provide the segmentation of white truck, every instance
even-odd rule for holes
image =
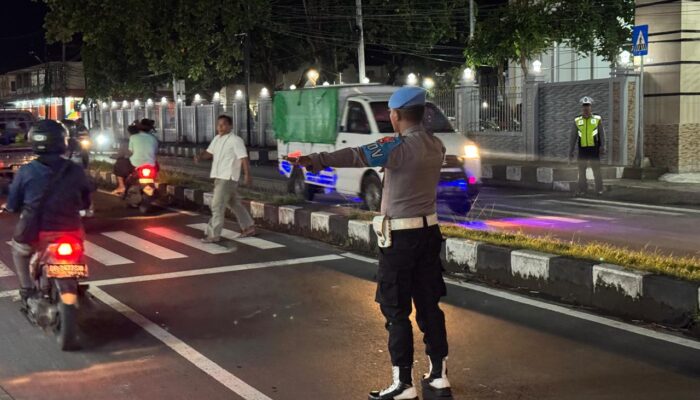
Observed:
[[[358,147],[394,134],[389,116],[388,99],[398,87],[379,85],[336,85],[276,92],[274,100],[274,129],[278,144],[278,171],[289,179],[289,191],[310,200],[319,192],[336,192],[361,199],[368,210],[377,211],[381,207],[382,175],[380,168],[331,168],[315,173],[294,166],[283,157],[290,154],[308,154],[318,152],[330,152],[348,147]],[[441,139],[447,150],[438,191],[439,199],[445,202],[454,213],[463,214],[468,212],[479,191],[481,172],[481,161],[478,147],[464,136],[456,132],[441,110],[434,103],[427,102],[424,122],[425,127]]]

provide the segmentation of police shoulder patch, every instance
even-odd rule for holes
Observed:
[[[388,162],[390,153],[398,147],[402,142],[401,137],[385,137],[377,141],[360,147],[365,157],[367,164],[372,167],[377,167],[384,166]]]

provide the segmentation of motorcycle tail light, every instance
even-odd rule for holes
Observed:
[[[59,256],[66,257],[73,255],[74,249],[73,251],[73,246],[69,243],[59,243],[56,251]]]
[[[141,177],[145,178],[149,178],[152,177],[153,171],[151,168],[142,168],[141,171]]]

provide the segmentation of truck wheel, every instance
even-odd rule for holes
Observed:
[[[365,207],[371,211],[380,211],[381,207],[382,193],[382,183],[376,175],[372,174],[367,176],[363,179],[362,186],[362,191],[361,196],[363,200]]]
[[[304,175],[302,169],[296,168],[293,172],[289,182],[288,188],[289,192],[295,195],[308,201],[312,201],[314,197],[316,190],[310,185],[305,182]]]

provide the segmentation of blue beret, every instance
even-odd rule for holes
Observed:
[[[390,97],[388,105],[392,109],[398,109],[421,105],[425,105],[426,95],[426,90],[416,86],[405,86],[400,88]]]

